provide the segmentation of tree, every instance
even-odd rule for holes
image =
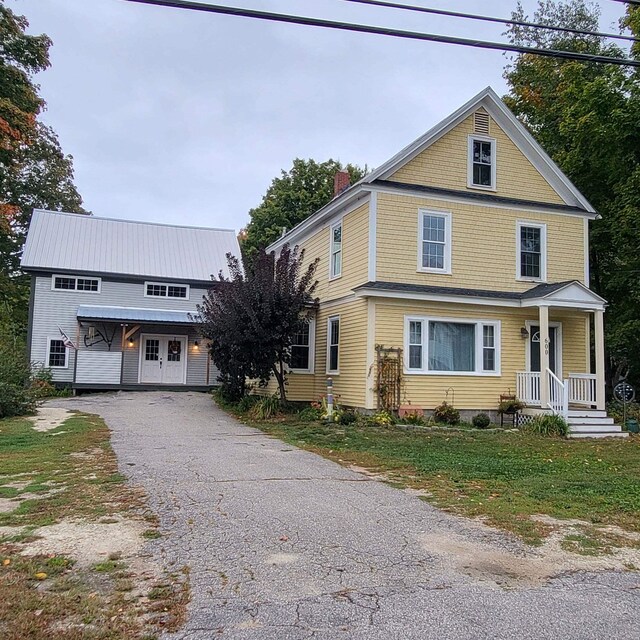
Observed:
[[[259,206],[250,210],[249,215],[251,219],[241,237],[242,243],[241,247],[246,261],[250,262],[256,254],[281,236],[283,228],[289,230],[329,202],[334,197],[334,176],[339,171],[348,171],[352,184],[360,179],[366,174],[366,170],[351,164],[343,165],[338,161],[331,159],[321,163],[296,158],[290,171],[282,171],[280,177],[275,178],[272,182]]]
[[[210,355],[221,373],[221,379],[230,398],[236,400],[244,394],[246,378],[258,379],[265,384],[272,374],[277,381],[281,402],[286,403],[286,370],[291,361],[291,348],[293,339],[305,314],[317,301],[313,296],[317,283],[313,280],[318,260],[303,268],[304,252],[285,245],[277,257],[262,250],[257,253],[248,271],[244,273],[238,258],[227,254],[230,278],[220,274],[198,309],[202,323],[201,334],[211,342]]]
[[[28,278],[18,270],[20,258],[33,207],[80,213],[86,213],[82,207],[82,200],[73,182],[72,156],[64,155],[54,131],[36,119],[45,106],[44,100],[39,97],[32,76],[49,66],[48,51],[52,41],[45,35],[33,36],[24,33],[29,24],[24,16],[17,16],[0,3],[0,125],[0,334],[15,339],[24,335],[27,322],[28,294]]]
[[[640,291],[636,283],[640,272],[640,256],[637,230],[640,226],[640,195],[637,188],[640,168],[640,108],[638,75],[618,66],[566,60],[521,54],[506,67],[504,75],[511,91],[504,100],[550,155],[593,205],[602,217],[591,225],[590,239],[591,287],[610,302],[606,317],[606,335],[609,386],[630,369],[631,376],[640,377],[636,354],[640,353]],[[625,57],[625,52],[596,36],[588,36],[512,26],[507,33],[513,43]],[[559,2],[545,0],[538,3],[532,22],[590,30],[598,30],[599,8],[582,0]],[[638,29],[638,19],[633,9],[629,9],[624,26]],[[528,19],[519,3],[513,19]]]

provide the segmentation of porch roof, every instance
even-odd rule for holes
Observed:
[[[164,310],[141,308],[98,306],[80,305],[77,311],[77,318],[81,320],[94,320],[128,322],[139,322],[155,324],[196,324],[198,321],[198,316],[189,312],[183,311]]]
[[[560,282],[539,284],[524,292],[515,292],[439,286],[375,281],[358,286],[354,289],[355,295],[364,297],[372,296],[457,302],[461,303],[519,307],[535,306],[566,307],[586,310],[603,309],[606,301],[577,280]]]

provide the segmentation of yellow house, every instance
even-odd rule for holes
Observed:
[[[411,404],[429,411],[446,399],[468,416],[479,411],[495,412],[502,394],[515,394],[532,411],[550,411],[568,418],[575,435],[620,435],[620,430],[605,414],[603,323],[605,300],[589,290],[588,225],[597,213],[489,87],[363,179],[337,194],[332,201],[267,248],[277,253],[285,243],[305,249],[305,262],[320,258],[317,270],[319,307],[297,336],[288,386],[290,399],[311,401],[325,394],[329,376],[339,403],[372,411],[383,405]],[[591,332],[595,341],[595,367],[591,369]]]

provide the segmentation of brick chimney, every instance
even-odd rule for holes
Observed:
[[[350,186],[350,177],[348,171],[338,171],[334,177],[334,197],[338,196]]]

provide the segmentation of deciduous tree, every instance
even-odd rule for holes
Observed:
[[[344,165],[332,159],[319,163],[311,159],[305,160],[297,158],[293,162],[292,168],[287,171],[282,171],[280,176],[274,179],[268,189],[260,205],[249,212],[250,221],[241,236],[243,256],[249,263],[258,252],[280,237],[283,229],[290,229],[307,218],[311,214],[325,205],[333,198],[334,178],[337,171],[348,171],[352,184],[364,176],[367,170],[351,164]]]
[[[291,361],[291,345],[300,323],[308,311],[317,301],[313,296],[317,284],[314,280],[317,261],[303,267],[304,252],[284,246],[278,257],[259,250],[248,270],[244,272],[238,258],[227,255],[230,277],[220,274],[199,308],[202,335],[209,340],[211,357],[221,373],[221,379],[233,399],[237,399],[245,392],[245,378],[257,379],[265,383],[272,375],[276,379],[281,400],[286,403],[286,370]]]
[[[638,191],[640,164],[640,98],[638,74],[617,66],[540,57],[525,54],[516,56],[504,71],[510,91],[504,100],[598,211],[600,219],[591,223],[591,287],[610,302],[606,318],[606,339],[608,354],[608,380],[611,385],[631,367],[631,374],[640,379],[637,355],[640,351],[640,288],[637,283],[640,272],[640,195]],[[521,44],[625,57],[624,51],[596,36],[587,36],[513,26],[508,33],[510,41]],[[539,3],[531,21],[586,30],[598,30],[599,10],[597,6],[580,0],[561,2],[546,0]],[[638,14],[630,8],[624,26],[638,29]],[[514,18],[527,19],[519,2]]]

